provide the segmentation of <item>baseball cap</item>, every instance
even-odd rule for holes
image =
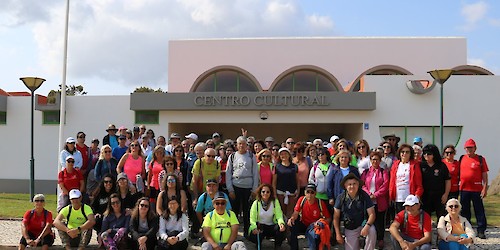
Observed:
[[[311,190],[316,191],[316,185],[314,183],[311,183],[307,184],[307,185],[305,189],[306,190]]]
[[[144,134],[140,137],[143,139],[148,137],[148,135],[146,134]]]
[[[119,136],[119,139],[126,139],[126,136],[122,134],[122,135]]]
[[[278,152],[279,153],[284,152],[282,151],[286,151],[290,154],[291,154],[290,150],[287,148],[280,148]]]
[[[80,198],[81,196],[81,192],[77,189],[72,189],[69,193],[69,199],[71,199]]]
[[[265,142],[274,142],[275,141],[274,138],[269,136],[270,137],[266,137],[265,140]]]
[[[212,138],[219,137],[220,137],[220,134],[218,132],[214,132],[216,133],[213,133]]]
[[[218,184],[218,182],[214,179],[208,179],[206,182],[207,186],[209,184]]]
[[[170,136],[170,139],[180,139],[181,138],[180,134],[174,132],[174,134],[173,132]]]
[[[406,198],[404,203],[403,206],[412,206],[418,203],[419,203],[419,198],[414,195],[408,195]]]
[[[185,138],[190,139],[192,139],[196,141],[198,140],[198,136],[194,133],[191,133],[187,135],[186,134]]]
[[[66,161],[70,159],[74,159],[74,156],[72,155],[68,155],[65,160],[66,160]]]
[[[413,143],[421,143],[423,141],[421,137],[415,137],[413,141]]]
[[[476,144],[474,140],[470,138],[471,139],[468,139],[465,143],[464,147],[476,147]]]
[[[117,175],[117,181],[119,181],[121,179],[127,179],[128,181],[128,176],[123,172]]]
[[[66,143],[75,143],[76,141],[73,137],[69,137],[66,139]]]
[[[134,126],[133,129],[134,132],[140,131],[140,130],[138,126]]]
[[[330,142],[332,142],[340,139],[339,136],[335,135],[334,135],[332,137],[331,135]]]
[[[214,197],[213,200],[214,203],[216,200],[222,200],[226,201],[226,199],[223,193],[221,192],[217,192]]]

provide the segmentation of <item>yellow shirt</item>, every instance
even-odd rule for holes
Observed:
[[[87,217],[92,214],[93,214],[92,208],[88,205],[84,204],[83,203],[81,209],[75,210],[73,207],[70,216],[70,218],[66,218],[69,212],[69,205],[63,208],[59,213],[59,214],[63,214],[67,221],[67,226],[69,229],[73,229],[81,226],[88,220],[83,216],[82,212],[82,208],[85,210],[85,214]]]
[[[202,228],[207,228],[205,227],[211,228],[210,233],[213,240],[219,244],[228,242],[231,235],[231,226],[235,225],[239,225],[238,220],[234,212],[230,211],[228,212],[226,209],[223,215],[219,215],[214,209],[212,214],[212,211],[206,215],[203,221]]]
[[[205,159],[202,159],[203,162],[201,168],[202,183],[203,187],[205,187],[206,181],[206,180],[210,179],[214,179],[218,181],[219,183],[221,174],[221,168],[217,161],[215,160],[210,164],[206,163]],[[196,160],[193,166],[192,172],[193,176],[200,176],[200,160]],[[206,188],[203,188],[204,191],[205,189]]]

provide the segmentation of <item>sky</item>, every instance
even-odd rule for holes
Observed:
[[[67,81],[67,85],[82,85],[89,95],[127,95],[140,86],[168,89],[168,40],[193,39],[271,37],[463,37],[467,38],[468,63],[486,68],[495,74],[500,74],[500,1],[436,0],[411,1],[391,0],[379,1],[365,0],[338,1],[334,0],[109,0],[70,0]],[[0,0],[0,88],[6,91],[27,91],[19,78],[26,76],[37,76],[47,80],[36,93],[44,95],[62,83],[64,31],[66,0]]]

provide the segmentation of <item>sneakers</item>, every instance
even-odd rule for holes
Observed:
[[[485,232],[478,232],[477,237],[479,237],[481,239],[486,239]]]
[[[379,240],[377,244],[377,248],[380,250],[382,250],[384,247],[384,240]]]

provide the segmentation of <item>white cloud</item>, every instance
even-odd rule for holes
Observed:
[[[496,27],[500,27],[500,19],[490,19],[489,22],[490,25]]]
[[[315,14],[307,17],[307,21],[310,25],[311,27],[320,29],[331,30],[334,28],[334,23],[330,16],[323,16],[315,15]]]
[[[487,12],[488,6],[485,2],[481,1],[479,1],[479,2],[471,4],[467,4],[462,7],[461,14],[464,18],[465,19],[465,23],[461,28],[466,31],[469,31],[474,29],[478,22],[482,20],[485,16]]]

